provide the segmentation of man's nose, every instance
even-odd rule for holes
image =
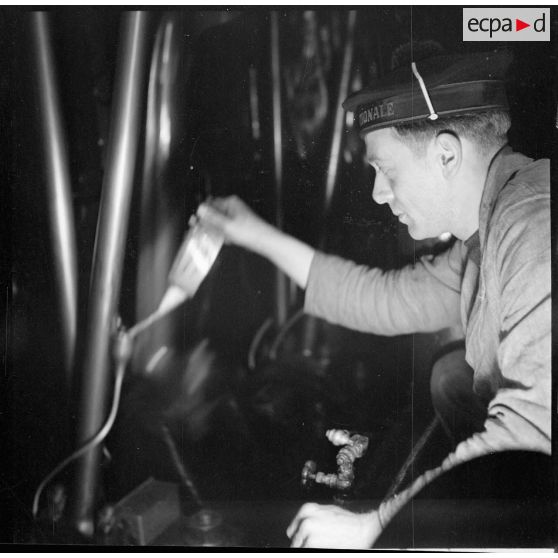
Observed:
[[[373,199],[376,203],[380,204],[389,203],[393,197],[393,193],[389,185],[389,181],[385,178],[381,172],[377,172],[375,177],[372,194]]]

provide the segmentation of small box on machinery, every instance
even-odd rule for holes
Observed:
[[[147,545],[154,541],[159,535],[180,517],[181,513],[179,487],[175,484],[156,480],[150,477],[115,505],[115,515],[121,528],[125,526],[126,531],[125,538],[129,545]]]

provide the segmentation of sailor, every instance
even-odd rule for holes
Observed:
[[[376,172],[372,196],[378,204],[387,204],[415,239],[433,238],[449,232],[457,239],[447,251],[394,271],[369,268],[321,252],[280,231],[258,217],[237,197],[220,198],[201,205],[197,214],[204,225],[218,228],[228,241],[267,257],[305,290],[305,311],[336,324],[384,336],[434,331],[458,326],[463,328],[471,378],[441,378],[433,385],[434,403],[455,404],[456,409],[436,409],[448,429],[453,428],[447,416],[464,416],[470,430],[456,434],[456,446],[439,466],[424,473],[401,492],[367,513],[353,513],[335,506],[304,504],[287,529],[293,547],[370,548],[394,516],[426,485],[458,465],[497,452],[519,450],[551,454],[551,286],[550,201],[550,161],[534,160],[512,150],[506,136],[511,123],[503,78],[511,60],[505,51],[464,55],[438,55],[421,60],[415,59],[371,86],[348,97],[343,107],[354,114],[354,124],[366,145],[367,160]]]

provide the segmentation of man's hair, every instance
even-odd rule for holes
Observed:
[[[433,121],[427,119],[393,126],[397,136],[417,153],[423,153],[428,142],[442,132],[449,132],[473,142],[481,153],[501,146],[507,143],[507,133],[512,123],[508,112],[504,110],[489,110],[481,112],[465,114],[443,118]]]

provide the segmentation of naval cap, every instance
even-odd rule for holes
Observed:
[[[505,73],[511,61],[511,54],[506,50],[499,51],[456,55],[441,54],[420,60],[415,60],[400,67],[387,76],[374,82],[368,87],[350,95],[342,105],[347,111],[354,112],[354,123],[361,136],[373,130],[426,119],[434,120],[441,117],[478,112],[494,109],[508,109],[508,105],[504,81]]]

